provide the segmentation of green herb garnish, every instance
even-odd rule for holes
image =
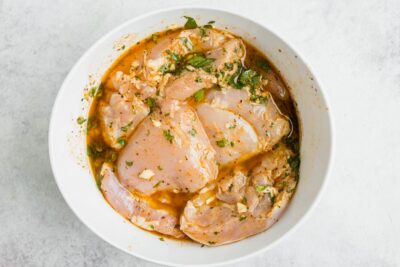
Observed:
[[[146,103],[147,105],[150,109],[151,110],[154,108],[156,103],[154,98],[150,97],[149,96],[146,100]]]
[[[253,87],[258,84],[260,78],[259,74],[256,71],[249,69],[242,72],[239,78],[239,82],[244,85],[248,85],[251,87]]]
[[[228,140],[224,138],[220,140],[217,140],[216,142],[217,146],[222,148],[225,147],[225,146],[228,141]]]
[[[172,50],[167,50],[166,52],[170,57],[171,59],[177,63],[179,63],[181,58],[180,59],[180,55],[171,51]]]
[[[122,127],[121,126],[121,130],[124,132],[127,132],[130,127],[132,126],[133,122],[132,120],[131,122],[130,122],[126,125]]]
[[[130,167],[131,166],[133,165],[133,161],[125,161],[126,166]]]
[[[164,129],[163,134],[165,138],[165,139],[171,143],[172,143],[173,139],[174,141],[174,136],[172,135],[170,130],[168,129],[169,130],[165,130]]]
[[[193,56],[187,61],[187,63],[195,68],[200,68],[205,67],[209,65],[216,60],[213,58],[207,58],[203,55],[199,54],[197,54]]]
[[[193,96],[196,102],[200,102],[204,99],[205,93],[204,89],[200,89],[202,90],[197,91]]]
[[[267,185],[257,185],[255,189],[256,189],[257,192],[262,192],[269,186]]]
[[[92,97],[101,97],[102,95],[103,90],[103,86],[101,83],[100,85],[96,87],[97,86],[92,87],[89,91],[89,96]]]
[[[185,29],[192,29],[197,28],[197,24],[195,20],[196,19],[191,18],[193,17],[184,16],[184,18],[188,19],[187,20],[184,26]]]
[[[192,128],[189,132],[189,134],[193,136],[193,137],[196,136],[197,132],[196,129]]]
[[[117,143],[121,145],[123,148],[127,143],[127,142],[123,137],[119,137],[117,140]]]
[[[162,65],[159,69],[159,71],[162,73],[160,74],[165,74],[169,72],[170,72],[170,66],[169,64],[166,64]]]
[[[193,46],[189,39],[186,37],[180,37],[180,39],[184,45],[185,45],[188,50],[192,50],[193,48]]]
[[[86,119],[80,116],[80,117],[77,118],[77,122],[79,125],[83,124],[86,120]]]

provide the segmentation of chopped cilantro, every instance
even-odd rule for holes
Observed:
[[[196,136],[197,132],[196,129],[192,128],[189,132],[189,134],[193,136],[193,137]]]
[[[89,91],[89,95],[90,97],[94,97],[97,87],[91,87]]]
[[[184,26],[185,29],[193,29],[197,28],[197,24],[194,18],[186,16],[183,17],[187,19],[187,20]]]
[[[246,85],[253,87],[259,82],[260,78],[259,74],[255,71],[251,69],[247,69],[241,73],[239,80],[241,84]]]
[[[83,124],[86,120],[86,119],[80,116],[80,117],[77,118],[77,122],[79,125]]]
[[[228,141],[228,140],[224,138],[220,140],[217,140],[216,142],[217,146],[222,148],[225,147],[225,146]]]
[[[257,185],[255,189],[256,189],[257,192],[262,192],[269,186],[267,185]]]
[[[132,126],[133,122],[132,120],[131,122],[130,122],[124,126],[122,128],[121,126],[121,130],[124,132],[127,132],[130,127]]]
[[[202,90],[197,91],[193,96],[196,102],[200,102],[204,99],[205,93],[204,89],[200,89]]]
[[[131,166],[133,165],[133,161],[125,161],[126,166],[130,167]]]
[[[226,69],[228,70],[232,70],[233,68],[233,64],[231,63],[226,63],[224,64]]]
[[[96,87],[96,86],[90,88],[89,92],[89,96],[92,97],[101,97],[102,95],[103,90],[103,86],[101,83],[100,85]]]
[[[119,137],[117,140],[117,143],[121,145],[122,147],[126,145],[127,143],[127,142],[123,137]]]
[[[240,89],[244,86],[243,85],[240,81],[240,79],[239,79],[243,70],[243,67],[240,65],[239,64],[237,71],[229,78],[228,82],[229,86],[230,84],[233,88]]]
[[[169,130],[164,130],[163,132],[164,138],[165,136],[165,139],[171,143],[172,143],[172,142],[174,138],[174,136],[172,135],[170,130],[168,129]]]
[[[180,55],[171,51],[172,50],[168,50],[166,51],[168,55],[169,55],[171,59],[177,63],[179,63],[181,58],[180,59]]]
[[[155,106],[155,102],[156,103],[154,98],[150,97],[149,96],[146,100],[146,103],[148,107],[152,110]]]
[[[247,217],[245,215],[241,215],[239,218],[239,221],[242,221],[246,219]]]
[[[213,58],[207,58],[203,55],[201,54],[197,54],[193,56],[187,61],[187,63],[195,68],[200,68],[205,67],[209,65],[216,60]]]
[[[170,72],[170,66],[169,64],[166,64],[162,65],[159,69],[159,71],[162,73],[160,74],[164,74]]]
[[[201,38],[207,37],[208,35],[206,28],[202,27],[200,27],[199,30],[200,30],[200,34]]]
[[[159,165],[158,164],[157,169],[161,171],[162,170],[164,169]]]
[[[180,37],[180,39],[184,45],[185,45],[188,50],[192,50],[193,48],[193,46],[189,39],[186,37]]]
[[[164,241],[166,240],[162,237],[160,237],[159,239],[160,241]]]

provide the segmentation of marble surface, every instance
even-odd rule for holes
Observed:
[[[50,112],[57,92],[68,71],[83,53],[101,36],[119,24],[133,17],[155,9],[179,4],[210,5],[242,13],[269,26],[292,44],[309,62],[322,82],[329,99],[336,126],[336,156],[328,187],[319,204],[305,223],[289,237],[271,250],[235,265],[242,266],[400,266],[400,11],[400,1],[361,0],[353,1],[237,1],[137,1],[109,0],[85,1],[36,0],[32,1],[14,0],[0,0],[0,116],[1,120],[0,145],[0,266],[158,266],[121,252],[100,239],[78,220],[61,197],[53,178],[48,159],[47,135]]]

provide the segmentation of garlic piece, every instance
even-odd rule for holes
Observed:
[[[148,180],[152,178],[155,174],[152,170],[148,169],[146,169],[142,171],[139,176],[140,178]]]
[[[152,120],[154,119],[151,120],[154,126],[158,128],[161,126],[161,122],[157,120]]]
[[[247,206],[239,202],[238,201],[237,206],[238,212],[241,213],[247,212]]]

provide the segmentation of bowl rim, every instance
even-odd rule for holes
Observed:
[[[106,33],[86,50],[71,68],[57,93],[51,112],[48,135],[49,159],[54,179],[61,194],[68,206],[79,220],[94,233],[109,244],[118,249],[128,254],[150,262],[171,266],[188,266],[184,264],[174,263],[150,258],[129,250],[109,240],[99,231],[95,229],[82,218],[78,214],[70,204],[68,198],[60,185],[59,180],[56,174],[54,165],[55,157],[53,154],[52,137],[52,129],[54,128],[55,120],[54,116],[55,110],[61,100],[61,95],[66,89],[67,82],[72,79],[72,75],[78,67],[88,56],[91,52],[112,35],[120,30],[130,24],[147,18],[148,17],[175,10],[209,10],[236,16],[248,21],[268,31],[277,39],[282,42],[293,51],[306,67],[313,76],[315,85],[317,84],[321,98],[327,109],[326,111],[329,128],[329,155],[327,155],[327,165],[322,176],[323,180],[320,188],[309,207],[301,217],[290,228],[274,241],[268,245],[255,249],[252,253],[229,260],[223,260],[217,263],[203,264],[190,264],[193,266],[218,266],[232,264],[249,258],[266,251],[272,248],[285,239],[302,225],[312,212],[321,199],[322,195],[326,188],[331,175],[335,152],[335,127],[330,105],[326,93],[325,93],[320,79],[316,77],[315,72],[301,54],[287,41],[270,28],[248,17],[230,10],[219,8],[210,7],[205,5],[177,5],[179,6],[158,9],[132,18],[115,27]]]

